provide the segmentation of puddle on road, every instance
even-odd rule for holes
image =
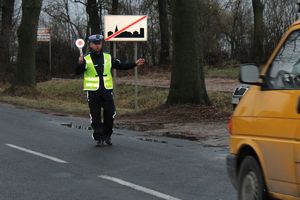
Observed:
[[[162,141],[157,139],[145,138],[138,138],[139,140],[149,142],[160,143],[164,143],[164,144],[169,142],[165,141]]]
[[[183,139],[192,141],[196,141],[200,140],[195,136],[189,135],[178,134],[175,134],[168,132],[167,132],[163,134],[163,136],[172,138]]]
[[[68,117],[70,115],[65,114],[56,113],[52,114],[55,116],[64,117]]]
[[[75,129],[84,130],[92,130],[92,127],[88,126],[87,128],[87,126],[79,125],[72,123],[62,123],[61,126],[62,126]]]
[[[64,127],[75,129],[82,130],[93,130],[91,126],[89,126],[79,125],[71,122],[69,123],[61,123],[60,125]],[[120,133],[114,133],[114,135],[121,136],[125,135],[124,134]]]
[[[226,148],[229,146],[227,145],[213,144],[202,144],[203,147],[213,147],[222,148]]]
[[[141,132],[145,131],[154,130],[162,129],[164,128],[164,124],[152,123],[136,123],[128,124],[116,123],[115,126],[116,128],[123,129],[127,129],[137,131],[143,131]]]
[[[35,110],[38,112],[44,114],[56,116],[61,117],[69,117],[70,115],[69,114],[55,113],[45,110]]]
[[[69,128],[77,129],[82,130],[92,130],[92,128],[93,127],[89,126],[78,125],[71,122],[72,123],[63,123],[59,125]],[[116,135],[122,136],[124,134],[118,133],[113,134]]]

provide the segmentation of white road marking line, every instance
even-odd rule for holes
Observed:
[[[6,144],[6,146],[19,150],[25,152],[38,156],[51,160],[58,163],[62,163],[64,164],[69,163],[65,161],[51,156],[47,155],[37,152],[21,147],[11,144]]]
[[[129,182],[117,178],[104,175],[100,175],[97,177],[114,182],[124,186],[126,186],[135,190],[143,192],[159,198],[167,200],[182,200],[180,199],[176,198],[169,195],[158,192],[151,189],[146,188]]]
[[[225,160],[227,156],[227,154],[220,154],[215,157],[216,159]]]

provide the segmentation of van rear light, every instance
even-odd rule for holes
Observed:
[[[228,122],[228,127],[227,125],[229,133],[231,136],[232,134],[232,129],[233,125],[232,118],[230,118]]]

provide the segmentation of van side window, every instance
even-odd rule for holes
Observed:
[[[300,89],[300,31],[296,31],[290,34],[290,35],[283,45],[280,50],[269,69],[269,70],[266,76],[267,85],[267,89]]]

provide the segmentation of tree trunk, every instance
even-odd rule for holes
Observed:
[[[118,13],[119,0],[112,0],[112,5],[111,14],[113,15],[117,15]]]
[[[5,0],[1,2],[2,8],[2,15],[1,19],[2,19],[1,23],[0,44],[0,81],[6,81],[7,72],[10,67],[10,40],[12,29],[12,21],[14,10],[14,6],[15,0]]]
[[[100,32],[100,22],[98,5],[96,0],[88,0],[87,3],[87,12],[89,16],[89,19],[91,27],[91,34],[99,34]]]
[[[42,4],[42,0],[22,0],[22,18],[20,26],[18,29],[18,44],[19,42],[18,54],[17,69],[14,84],[16,86],[36,86],[36,54],[37,34],[37,30],[39,19]]]
[[[160,31],[161,37],[161,46],[159,63],[162,65],[165,65],[170,64],[170,32],[169,28],[168,11],[167,13],[168,5],[168,0],[158,0],[159,14]]]
[[[103,6],[103,2],[100,0],[98,1],[99,9],[99,31],[100,29],[99,33],[102,34],[104,34],[104,31],[103,28],[104,30],[102,17]]]
[[[263,14],[264,6],[261,0],[252,0],[254,16],[254,34],[252,50],[252,59],[255,63],[260,64],[262,64],[264,57],[263,43],[264,41],[264,27]]]
[[[191,0],[187,4],[185,0],[173,0],[172,10],[173,44],[174,44],[172,69],[171,84],[167,102],[168,105],[179,104],[187,104],[185,103],[208,105],[210,104],[205,85],[203,67],[202,65],[203,61],[203,45],[201,42],[203,33],[200,31],[201,25],[201,19],[199,13],[198,13],[201,8],[199,0]]]
[[[117,15],[119,13],[118,10],[119,4],[119,0],[112,0],[112,7],[110,13],[112,15]],[[110,42],[110,51],[113,56],[113,44],[114,43]]]

